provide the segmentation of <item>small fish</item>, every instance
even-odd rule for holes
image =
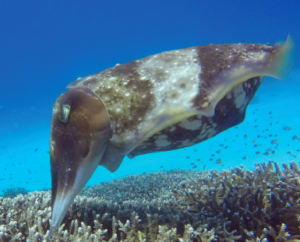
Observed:
[[[262,152],[258,151],[254,154],[262,154],[260,153]]]
[[[217,159],[216,164],[222,164],[222,160],[221,159]]]
[[[246,160],[247,158],[247,156],[244,156],[242,159]]]
[[[36,153],[38,150],[38,148],[36,148],[35,151]]]
[[[292,138],[292,140],[300,139],[300,137],[299,137],[296,135],[295,134]]]
[[[276,139],[274,140],[273,141],[272,139],[271,144],[277,144],[278,142],[278,140]]]
[[[205,165],[204,164],[203,170],[205,171],[207,166]]]
[[[197,165],[195,165],[191,168],[196,169],[197,167]]]
[[[284,126],[283,129],[284,130],[288,130],[288,131],[292,130],[292,127],[288,126]]]
[[[196,163],[193,162],[189,165],[194,165]]]
[[[270,152],[265,152],[264,155],[270,155]]]
[[[201,161],[201,159],[197,159],[197,161]]]

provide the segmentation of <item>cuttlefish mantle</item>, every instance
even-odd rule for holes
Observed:
[[[132,157],[147,153],[172,150],[197,144],[243,121],[246,109],[265,76],[270,76],[280,79],[285,79],[290,72],[294,62],[294,45],[292,40],[289,36],[283,45],[241,44],[219,44],[193,47],[165,52],[113,67],[90,76],[78,79],[74,82],[68,85],[69,90],[61,95],[56,101],[54,107],[51,127],[50,150],[52,181],[52,222],[57,228],[61,224],[70,204],[89,179],[98,165],[102,165],[111,171],[115,171],[120,165],[125,155]]]

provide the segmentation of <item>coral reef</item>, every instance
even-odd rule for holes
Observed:
[[[179,170],[155,172],[150,174],[133,175],[84,189],[71,206],[61,228],[53,228],[53,237],[49,233],[51,213],[50,203],[51,199],[50,191],[35,192],[13,198],[0,198],[0,241],[104,241],[109,242],[124,241],[160,241],[188,242],[233,241],[262,242],[300,241],[300,171],[296,163],[284,164],[281,170],[275,161],[256,165],[254,171],[238,168],[222,171],[191,171]]]
[[[28,192],[25,188],[17,187],[15,188],[11,188],[2,190],[3,194],[2,197],[11,198],[13,198],[20,194],[27,194]]]

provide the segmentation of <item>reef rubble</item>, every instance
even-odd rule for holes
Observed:
[[[22,194],[14,198],[6,198],[0,197],[0,241],[76,241],[105,242],[130,241],[189,242],[232,241],[263,242],[300,241],[300,171],[296,162],[284,164],[281,170],[278,164],[270,161],[269,163],[256,164],[253,172],[242,167],[221,171],[174,170],[132,175],[94,186],[85,188],[76,198],[69,210],[60,228],[53,228],[54,236],[50,237],[49,230],[51,222],[51,191],[32,192],[26,195]]]

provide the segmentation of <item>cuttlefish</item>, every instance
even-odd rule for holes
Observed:
[[[52,224],[59,228],[71,203],[90,178],[98,165],[102,165],[112,172],[117,170],[125,156],[132,158],[136,156],[148,153],[172,150],[194,145],[208,139],[229,128],[240,123],[244,120],[246,108],[261,84],[265,75],[281,79],[285,79],[291,70],[294,62],[293,41],[289,36],[285,43],[272,45],[254,44],[212,44],[164,52],[113,67],[92,75],[78,79],[67,86],[68,90],[59,96],[54,105],[51,127],[50,150],[52,181]]]

